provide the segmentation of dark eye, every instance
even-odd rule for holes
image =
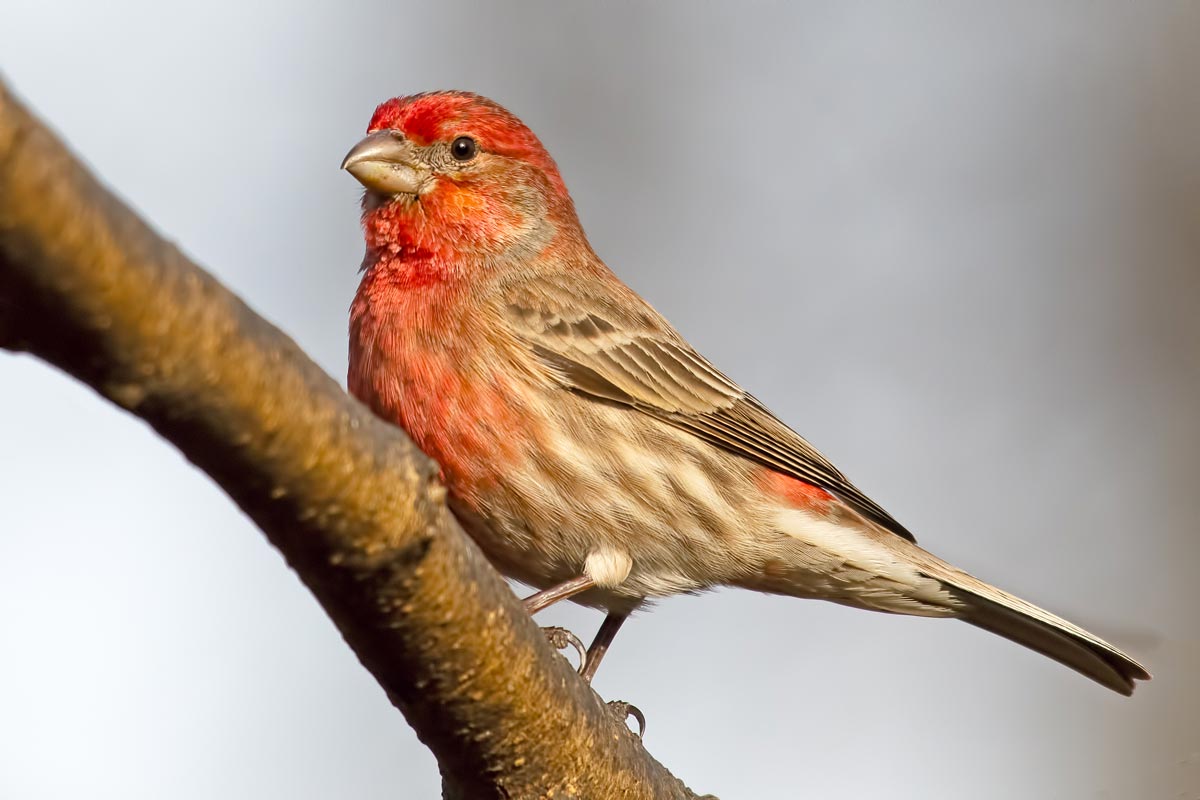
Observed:
[[[476,155],[477,149],[476,142],[471,137],[465,136],[459,136],[451,144],[450,151],[453,158],[459,161],[467,161],[471,159]]]

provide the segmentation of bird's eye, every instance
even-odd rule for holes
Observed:
[[[452,143],[450,149],[452,157],[459,161],[468,161],[474,157],[477,151],[477,146],[475,141],[471,137],[465,136],[459,136]]]

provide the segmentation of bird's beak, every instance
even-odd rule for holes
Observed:
[[[431,171],[418,159],[411,143],[397,130],[381,130],[370,134],[351,149],[340,165],[369,190],[387,195],[408,194],[417,194],[430,177]]]

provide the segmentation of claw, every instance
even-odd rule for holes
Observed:
[[[646,728],[646,721],[642,712],[635,706],[624,701],[611,701],[606,704],[612,711],[623,723],[631,716],[638,722],[639,728],[638,735],[639,739],[643,738]]]
[[[578,672],[583,673],[587,665],[587,651],[580,639],[567,629],[557,626],[548,626],[541,628],[548,642],[553,647],[558,650],[562,650],[569,646],[577,651],[579,658]]]

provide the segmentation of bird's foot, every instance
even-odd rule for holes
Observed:
[[[587,651],[580,639],[567,629],[557,626],[548,626],[541,629],[550,645],[558,650],[564,650],[569,646],[575,649],[579,657],[579,665],[576,671],[583,673],[587,665]]]
[[[638,723],[639,728],[637,734],[639,739],[643,738],[646,728],[646,721],[642,712],[635,706],[627,702],[617,700],[608,702],[607,706],[622,724],[626,724],[629,717],[633,717]]]

